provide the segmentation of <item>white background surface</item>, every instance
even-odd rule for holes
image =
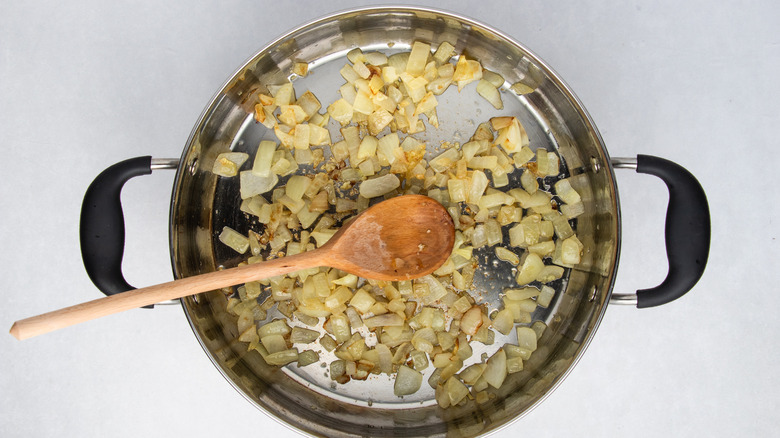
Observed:
[[[780,75],[780,4],[772,1],[620,2],[481,1],[477,2],[422,2],[473,17],[516,38],[553,66],[583,100],[613,156],[656,155],[682,163],[698,177],[708,193],[712,214],[712,249],[706,275],[689,295],[669,305],[647,310],[610,306],[590,349],[562,386],[537,409],[496,436],[639,436],[775,436],[780,351],[774,343],[780,330],[777,259],[778,79]],[[78,243],[78,216],[85,187],[106,166],[134,156],[178,157],[200,112],[223,81],[259,48],[286,31],[319,16],[363,3],[352,1],[320,2],[109,2],[80,0],[69,2],[3,2],[0,8],[0,149],[4,158],[0,200],[0,325],[9,328],[15,320],[98,297],[83,270]],[[0,335],[0,435],[24,437],[253,436],[297,436],[251,407],[214,369],[194,337],[179,306],[151,310],[139,309],[22,342]],[[627,292],[659,284],[667,272],[662,233],[667,191],[657,179],[624,171],[618,173],[624,223],[623,250],[615,292]],[[160,172],[130,182],[123,193],[128,229],[125,274],[131,284],[148,285],[171,279],[167,242],[167,216],[173,172]]]

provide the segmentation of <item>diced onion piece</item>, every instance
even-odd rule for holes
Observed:
[[[291,349],[285,350],[270,354],[263,359],[270,365],[277,366],[283,366],[295,361],[298,360],[298,353],[297,349]]]
[[[318,318],[315,318],[304,314],[300,312],[294,312],[295,317],[300,321],[308,326],[314,326],[318,324],[319,320]]]
[[[303,108],[298,105],[284,105],[280,106],[280,113],[278,117],[280,122],[288,126],[293,127],[305,121],[309,117],[303,109]]]
[[[426,353],[417,350],[413,350],[409,355],[409,360],[411,364],[414,369],[421,372],[426,369],[429,365],[428,357]]]
[[[512,300],[521,301],[519,300],[524,300],[538,296],[540,293],[539,289],[532,287],[527,287],[519,289],[506,289],[504,292],[506,297]]]
[[[507,360],[506,353],[503,348],[497,351],[494,355],[490,357],[486,363],[486,367],[482,376],[489,385],[497,389],[501,387],[507,375],[506,362]]]
[[[482,78],[482,69],[481,64],[477,61],[466,59],[465,55],[461,54],[458,59],[452,79],[458,84],[458,91],[460,91],[468,84]]]
[[[459,376],[463,381],[466,385],[474,385],[483,374],[486,367],[486,364],[474,364],[467,367],[460,372]]]
[[[338,380],[346,374],[346,361],[339,359],[332,361],[329,367],[330,374],[331,380]]]
[[[559,207],[560,212],[568,219],[572,219],[577,217],[585,213],[585,208],[584,203],[580,202],[572,204],[564,204]]]
[[[393,191],[400,186],[400,179],[394,174],[390,173],[379,177],[367,180],[361,183],[359,189],[360,195],[366,198],[372,198],[382,196]]]
[[[492,169],[496,168],[497,164],[497,157],[493,156],[477,156],[479,157],[474,157],[468,160],[468,167],[472,169]]]
[[[309,131],[309,144],[313,146],[317,146],[324,145],[332,143],[331,142],[330,132],[325,128],[314,124],[308,123]]]
[[[513,155],[513,160],[516,167],[522,166],[529,161],[535,156],[533,152],[528,146],[524,146]]]
[[[439,64],[446,64],[452,65],[448,62],[455,52],[455,49],[453,45],[446,41],[440,43],[438,47],[433,56],[433,59]]]
[[[547,176],[557,176],[560,172],[560,161],[558,156],[555,152],[549,151],[547,154],[547,158],[548,162],[547,167]]]
[[[469,187],[468,198],[468,202],[474,204],[478,204],[480,198],[489,184],[489,181],[485,173],[479,170],[477,170],[472,173],[471,183]]]
[[[412,100],[412,102],[420,104],[428,93],[432,96],[431,92],[427,92],[426,86],[428,81],[422,77],[416,77],[405,82],[406,89],[409,96]],[[405,108],[406,115],[410,124],[410,128],[414,128],[416,118],[419,114],[414,111],[414,105],[409,105],[409,108]],[[404,77],[402,73],[402,79]]]
[[[536,301],[538,306],[545,308],[547,308],[551,302],[555,294],[555,290],[552,287],[544,285],[546,286],[542,286],[541,291]]]
[[[492,219],[488,219],[485,224],[487,245],[492,246],[498,244],[502,240],[502,236],[501,227],[496,220]]]
[[[269,335],[275,334],[286,335],[290,333],[291,329],[284,320],[280,319],[277,319],[265,324],[258,328],[258,332],[260,337],[262,338]]]
[[[240,174],[240,195],[242,199],[247,199],[257,195],[265,193],[272,190],[275,187],[279,180],[277,175],[273,173],[267,176],[259,176],[252,171],[242,171]]]
[[[452,353],[445,352],[434,355],[433,360],[433,364],[435,368],[444,368],[450,365],[453,356]]]
[[[241,334],[238,339],[241,342],[255,343],[259,342],[259,337],[253,323],[252,325],[244,330]],[[254,318],[251,319],[254,321]]]
[[[505,81],[503,77],[498,73],[487,70],[483,70],[483,80],[485,80],[492,84],[494,87],[499,88],[503,85]]]
[[[449,148],[440,154],[429,161],[429,166],[437,172],[445,172],[455,165],[459,158],[460,158],[460,154],[457,149]]]
[[[535,87],[530,86],[526,84],[521,81],[518,81],[511,86],[510,89],[519,95],[522,95],[531,93],[535,91]]]
[[[455,203],[458,202],[465,202],[467,199],[467,181],[462,179],[450,178],[447,183],[448,193],[449,193],[451,202]]]
[[[442,332],[437,332],[437,337],[439,344],[443,351],[447,351],[451,350],[456,344],[456,337],[448,332],[440,331]]]
[[[376,299],[364,289],[359,289],[352,297],[349,303],[350,305],[358,310],[362,313],[367,313],[371,307],[376,301]]]
[[[319,337],[319,332],[309,329],[301,327],[296,326],[292,328],[290,335],[290,343],[302,343],[307,344],[316,341]]]
[[[484,79],[481,79],[478,83],[476,89],[477,93],[484,98],[495,108],[499,110],[503,109],[503,103],[501,98],[500,93],[496,86]]]
[[[357,157],[358,161],[362,161],[371,157],[375,156],[378,144],[378,140],[374,137],[369,135],[364,137],[360,143],[358,150]]]
[[[434,345],[438,342],[436,335],[433,329],[429,327],[426,327],[419,330],[415,331],[412,337],[411,342],[412,346],[416,349],[430,354],[433,350]]]
[[[353,106],[343,98],[332,103],[327,109],[328,114],[335,120],[339,122],[343,126],[347,125],[351,122],[353,115]]]
[[[427,65],[427,60],[430,54],[430,45],[419,41],[413,43],[406,65],[405,71],[410,74],[415,76],[419,76],[423,74],[426,63]]]
[[[292,68],[293,73],[301,77],[305,77],[308,73],[308,63],[302,62],[297,62],[293,64],[293,70]]]
[[[467,310],[461,318],[460,323],[460,330],[469,335],[474,335],[479,329],[483,325],[482,310],[479,306],[474,306]]]
[[[366,90],[360,89],[357,92],[354,102],[352,106],[354,116],[358,113],[368,116],[373,112],[374,108],[373,101],[372,103],[370,92]]]
[[[241,254],[245,253],[249,247],[249,241],[247,237],[229,227],[225,226],[219,236],[219,240],[223,243],[237,252]]]
[[[368,117],[368,123],[369,133],[373,135],[377,135],[386,127],[391,123],[393,119],[393,115],[383,108],[379,108],[371,113]]]
[[[575,265],[581,262],[581,253],[583,246],[576,236],[572,236],[561,241],[561,251],[560,258],[563,263],[567,265]]]
[[[416,281],[420,283],[426,284],[428,287],[429,293],[423,297],[422,302],[427,305],[439,300],[447,294],[447,290],[441,283],[438,279],[431,275],[427,275],[416,280]]]
[[[388,59],[386,55],[380,52],[368,52],[364,54],[364,62],[369,65],[380,66],[387,64]]]
[[[536,334],[537,338],[538,341],[542,337],[545,330],[546,330],[547,326],[543,321],[536,321],[531,325],[532,331],[533,329]]]
[[[528,350],[532,352],[537,349],[537,337],[536,333],[532,328],[528,327],[517,327],[516,331],[518,340],[518,347]]]
[[[379,315],[369,318],[363,320],[363,322],[367,328],[372,329],[378,327],[400,326],[404,326],[404,319],[397,314],[393,313],[384,313],[386,314]]]
[[[467,397],[469,392],[467,387],[455,376],[450,376],[447,380],[444,385],[447,396],[449,400],[449,405],[454,406],[458,404]]]
[[[516,280],[519,285],[524,285],[533,282],[545,266],[542,260],[538,255],[529,252],[517,275]]]
[[[294,94],[295,94],[292,82],[287,82],[278,89],[274,95],[274,105],[278,107],[285,105],[290,105],[294,100]]]
[[[516,345],[510,344],[504,344],[503,348],[505,349],[507,355],[507,359],[518,357],[524,360],[529,360],[533,352],[525,348],[522,348]]]
[[[520,181],[522,186],[524,190],[530,194],[535,193],[539,187],[537,179],[535,175],[528,171],[524,171],[521,175]]]
[[[276,142],[264,140],[260,142],[256,152],[252,170],[253,173],[260,177],[269,177],[273,156],[277,146]]]
[[[543,177],[548,175],[549,169],[548,171],[549,163],[547,150],[539,147],[536,151],[536,172],[538,176]]]
[[[509,374],[518,372],[522,371],[524,367],[523,364],[523,359],[520,357],[510,357],[512,358],[507,358],[506,363],[506,369]]]
[[[334,350],[337,346],[336,342],[330,335],[326,334],[321,337],[320,339],[320,344],[325,350],[329,352]]]
[[[560,239],[565,239],[570,237],[574,235],[574,231],[569,223],[567,218],[560,214],[556,214],[556,216],[552,220],[556,236]]]
[[[226,177],[231,177],[238,174],[238,170],[248,158],[248,154],[240,152],[228,152],[226,153],[222,153],[218,155],[214,163],[212,171],[215,174]]]
[[[347,59],[351,62],[353,63],[365,61],[365,56],[360,48],[354,48],[347,53]]]
[[[330,325],[331,330],[336,342],[341,343],[345,342],[351,338],[351,330],[348,318],[344,315],[331,315],[328,321]]]
[[[427,114],[434,110],[438,104],[437,100],[432,92],[428,91],[419,101],[416,108],[413,114],[416,116],[422,114]]]
[[[496,330],[505,335],[509,334],[514,326],[514,317],[513,312],[508,309],[504,309],[497,312],[495,317],[492,322],[492,325]]]
[[[551,240],[545,241],[536,243],[528,246],[528,251],[536,254],[541,257],[545,257],[551,255],[555,250],[555,243]]]
[[[302,367],[310,365],[319,362],[320,358],[319,354],[313,350],[306,350],[302,352],[298,353],[297,366]]]
[[[353,61],[353,67],[352,65],[353,70],[357,73],[359,77],[360,77],[364,79],[370,78],[369,77],[371,73],[367,66],[360,60],[355,60],[357,61]]]
[[[426,90],[430,91],[434,95],[440,95],[445,92],[448,87],[453,83],[451,77],[439,77],[429,82],[426,86]]]
[[[294,200],[301,200],[304,194],[311,183],[311,179],[305,176],[299,175],[292,175],[285,186],[285,192],[287,196]]]
[[[445,409],[450,407],[450,398],[445,388],[446,380],[441,379],[440,374],[433,373],[429,379],[429,383],[435,390],[435,399],[440,408]],[[441,369],[436,369],[436,371],[441,371]],[[435,383],[431,381],[435,381]]]
[[[491,119],[494,129],[499,129],[499,134],[493,143],[500,146],[508,153],[512,154],[520,151],[522,147],[528,145],[529,142],[526,131],[515,117],[509,117],[508,125],[506,121],[506,117],[497,118]],[[496,127],[501,125],[501,128]]]
[[[580,202],[581,198],[577,191],[571,186],[570,180],[569,178],[560,180],[555,183],[555,190],[556,194],[561,200],[567,204],[575,204]]]
[[[360,75],[355,71],[350,64],[346,64],[338,71],[341,75],[348,83],[353,84],[359,79],[361,79]]]
[[[550,265],[543,267],[537,275],[536,280],[542,283],[548,283],[556,280],[561,278],[564,272],[564,268],[560,266]]]

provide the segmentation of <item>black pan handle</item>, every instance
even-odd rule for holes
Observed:
[[[665,239],[669,270],[666,278],[661,284],[653,288],[638,290],[635,296],[613,296],[613,302],[636,304],[637,309],[658,306],[673,301],[690,291],[702,276],[704,272],[710,249],[711,229],[710,211],[704,190],[695,177],[685,168],[669,160],[649,155],[638,155],[636,160],[613,159],[613,167],[635,167],[637,172],[656,176],[666,184],[669,192],[669,199],[665,227]]]
[[[99,174],[87,189],[82,205],[80,220],[80,241],[82,257],[87,274],[98,289],[106,295],[112,295],[134,289],[125,279],[122,272],[122,263],[125,241],[125,225],[120,196],[123,185],[133,177],[151,174],[153,168],[172,168],[173,160],[154,160],[149,155],[130,159],[114,164]]]

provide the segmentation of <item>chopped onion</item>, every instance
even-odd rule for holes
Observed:
[[[231,248],[237,252],[241,254],[245,253],[249,247],[249,241],[247,237],[241,234],[229,227],[225,226],[219,236],[219,240],[223,243]]]
[[[501,333],[505,335],[509,334],[514,326],[514,315],[510,309],[506,309],[506,308],[497,312],[495,317],[492,322],[492,327]]]
[[[298,360],[298,353],[297,349],[287,349],[289,350],[278,351],[280,352],[271,353],[264,358],[266,362],[270,365],[278,366],[282,366],[295,361]]]
[[[501,99],[500,94],[498,90],[495,85],[484,79],[482,79],[478,82],[476,90],[478,94],[485,98],[493,107],[499,110],[503,109],[503,103]]]
[[[265,177],[259,176],[252,171],[242,171],[240,174],[240,195],[242,199],[245,199],[271,191],[275,187],[278,182],[278,176],[275,174],[271,174]]]
[[[528,253],[517,275],[516,280],[519,285],[524,285],[530,283],[535,280],[544,267],[544,264],[542,260],[538,255],[532,253]]]
[[[476,92],[498,109],[503,107],[500,90],[505,79],[461,53],[454,62],[455,47],[443,41],[432,55],[430,45],[417,40],[409,52],[387,55],[355,48],[346,55],[350,62],[339,71],[346,81],[323,114],[321,102],[308,90],[297,98],[292,82],[270,87],[271,95],[258,93],[253,117],[274,133],[281,144],[263,140],[258,146],[251,171],[239,172],[247,154],[228,152],[218,157],[212,173],[223,176],[240,175],[241,210],[263,225],[263,233],[250,230],[246,234],[224,230],[219,239],[243,254],[251,248],[247,264],[322,247],[345,220],[366,209],[374,198],[423,193],[446,206],[456,226],[456,241],[449,259],[433,274],[413,281],[385,282],[361,279],[334,269],[315,268],[238,287],[238,298],[228,297],[227,311],[237,316],[238,338],[276,367],[297,361],[300,367],[321,361],[318,351],[332,352],[338,359],[330,361],[330,378],[339,383],[365,379],[372,373],[396,374],[395,393],[400,396],[415,393],[423,381],[420,372],[431,364],[436,367],[428,381],[441,408],[462,404],[468,398],[487,403],[509,374],[522,371],[546,325],[531,316],[538,307],[549,307],[556,291],[545,284],[563,277],[566,269],[581,263],[586,253],[569,220],[584,215],[584,205],[570,178],[556,180],[553,192],[539,177],[559,176],[561,157],[541,147],[531,150],[527,133],[517,117],[500,115],[478,125],[474,135],[462,145],[445,143],[436,157],[426,160],[430,147],[412,135],[439,124],[437,99],[454,81],[460,90],[476,81]],[[470,291],[481,283],[475,281],[477,248],[495,246],[495,258],[517,265],[516,286],[504,290],[499,308],[489,318],[485,306]],[[497,340],[495,331],[507,336],[516,328],[519,345],[505,344],[489,358],[463,369],[473,352],[470,341],[491,345]],[[301,322],[291,327],[281,318],[255,328],[256,321],[264,321],[274,305],[282,315]],[[532,92],[535,86],[526,78],[510,88],[517,93]],[[332,142],[328,124],[331,118],[341,125],[341,137]],[[292,70],[298,77],[308,74],[308,64],[296,61]],[[320,338],[315,348],[298,353],[292,344],[312,344]],[[522,254],[503,245],[506,228],[510,246],[526,249]],[[508,185],[519,174],[520,187],[497,190]],[[541,289],[521,285],[542,283]],[[262,305],[255,300],[267,293]],[[298,171],[313,168],[307,176]],[[376,342],[365,333],[376,333]]]
[[[319,354],[313,350],[306,350],[299,353],[297,357],[297,366],[302,367],[310,365],[319,362],[320,358]]]
[[[486,363],[486,367],[482,376],[489,385],[495,388],[500,388],[504,381],[507,375],[507,369],[506,364],[507,360],[506,353],[503,348],[497,351],[494,355],[490,357]]]
[[[524,300],[538,296],[540,293],[539,289],[532,287],[526,287],[521,289],[506,289],[504,292],[506,297],[512,300],[519,301]]]
[[[482,309],[477,306],[472,306],[469,310],[465,312],[460,321],[460,329],[465,333],[469,335],[475,335],[479,329],[482,325],[483,321],[482,316]]]
[[[394,174],[389,174],[378,177],[365,181],[360,184],[360,195],[366,198],[372,198],[382,196],[396,189],[400,186],[400,179]]]
[[[516,332],[517,332],[518,344],[519,347],[528,350],[532,352],[537,349],[537,337],[536,333],[532,328],[528,327],[517,327]]]
[[[546,286],[542,286],[541,292],[537,299],[537,303],[540,307],[547,308],[551,302],[552,298],[554,297],[555,291],[552,287]]]
[[[218,155],[214,163],[212,171],[215,174],[226,177],[231,177],[238,174],[238,170],[248,158],[248,154],[240,152],[228,152],[226,153],[222,153]]]
[[[446,381],[445,386],[447,395],[449,399],[449,405],[454,406],[458,404],[465,399],[468,394],[468,389],[457,377],[453,376]]]
[[[307,344],[316,341],[319,337],[319,332],[301,327],[296,327],[291,328],[290,341],[292,343],[302,343]]]
[[[406,366],[402,364],[398,370],[394,385],[394,392],[396,396],[410,395],[418,391],[422,382],[422,373]]]
[[[369,318],[363,320],[363,322],[367,328],[371,329],[379,327],[403,326],[404,322],[403,318],[397,314],[393,313],[387,313],[385,314],[379,315]]]

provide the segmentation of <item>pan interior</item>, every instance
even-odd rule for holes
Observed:
[[[386,8],[356,11],[322,19],[282,37],[251,59],[218,93],[199,121],[185,150],[175,187],[171,215],[172,260],[177,278],[234,266],[245,259],[217,241],[224,225],[246,234],[249,229],[260,231],[263,225],[241,211],[238,178],[217,178],[210,172],[216,156],[229,150],[248,152],[252,158],[260,140],[277,140],[273,132],[253,120],[251,94],[293,79],[297,95],[309,89],[325,106],[337,99],[347,52],[355,47],[390,54],[408,50],[414,40],[427,41],[434,47],[445,40],[505,78],[503,110],[496,110],[470,87],[458,93],[454,86],[438,98],[439,129],[428,125],[426,132],[414,136],[427,144],[429,157],[438,154],[443,141],[464,143],[472,136],[478,124],[496,115],[516,115],[528,132],[532,147],[557,151],[566,170],[560,177],[571,177],[586,204],[586,213],[572,223],[586,248],[584,261],[553,284],[557,292],[549,308],[538,308],[532,318],[547,325],[537,350],[521,372],[512,374],[491,400],[478,406],[475,401],[445,411],[436,406],[433,389],[425,383],[415,395],[399,398],[394,395],[391,377],[373,374],[368,380],[336,385],[321,366],[270,368],[255,350],[247,352],[247,344],[239,342],[235,317],[226,312],[227,296],[220,290],[182,300],[195,334],[218,369],[251,403],[304,433],[332,436],[470,436],[483,434],[514,419],[534,406],[562,379],[586,347],[602,315],[609,295],[618,252],[618,214],[615,188],[606,152],[586,113],[558,77],[530,52],[486,27],[458,17],[432,11]],[[475,252],[480,265],[474,280],[477,299],[495,309],[500,303],[499,292],[513,284],[512,266],[496,259],[493,247]],[[492,355],[503,343],[516,341],[514,333],[504,338],[498,332],[494,344],[471,343],[475,353],[465,365],[480,361],[482,354]],[[506,89],[515,82],[534,80],[537,90],[521,97]],[[309,62],[310,74],[302,78],[290,74],[293,62]],[[332,139],[340,138],[336,121],[329,124]],[[336,357],[320,348],[320,356],[326,363]],[[309,173],[312,167],[301,166],[298,173]],[[519,185],[518,177],[510,178],[510,187]],[[268,320],[282,316],[269,311]],[[425,370],[424,382],[433,369]]]

